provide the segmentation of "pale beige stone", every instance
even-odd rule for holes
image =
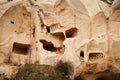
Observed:
[[[97,0],[89,1],[91,0],[34,0],[12,0],[14,1],[1,0],[0,3],[0,74],[4,73],[8,76],[11,76],[14,71],[17,67],[26,63],[33,63],[46,64],[55,66],[59,61],[67,62],[71,62],[74,68],[74,72],[70,75],[71,79],[78,77],[84,80],[97,80],[97,78],[103,78],[106,80],[113,80],[117,76],[119,76],[120,70],[120,53],[119,55],[120,49],[120,12],[119,0],[115,0],[111,6],[109,7],[107,3]],[[11,68],[14,65],[16,67],[15,69]],[[4,64],[6,67],[2,68]]]

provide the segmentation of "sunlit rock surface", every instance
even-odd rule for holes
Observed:
[[[71,79],[90,80],[102,80],[100,79],[109,80],[120,80],[120,0],[75,0],[20,0],[0,0],[0,74],[4,73],[8,76],[11,76],[12,73],[14,73],[18,66],[27,63],[35,63],[51,65],[56,65],[60,61],[66,62],[68,61],[72,63],[74,67],[74,71],[72,75],[70,75]],[[3,68],[3,65],[8,66]],[[10,68],[14,66],[15,68]]]

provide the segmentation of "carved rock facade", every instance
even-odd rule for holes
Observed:
[[[12,67],[16,67],[22,64],[29,63],[37,63],[41,64],[56,65],[61,59],[64,63],[68,61],[72,63],[74,67],[74,71],[71,77],[72,79],[95,80],[99,80],[103,79],[108,80],[119,80],[120,72],[120,45],[120,7],[119,9],[120,4],[120,0],[114,0],[110,6],[102,1],[97,0],[93,0],[91,3],[90,0],[76,0],[76,2],[73,0],[16,0],[12,1],[2,0],[0,2],[0,73],[5,73],[7,76],[9,71],[5,72],[2,68],[8,69],[14,72],[15,68],[11,68]],[[9,67],[9,68],[3,67],[4,66]]]

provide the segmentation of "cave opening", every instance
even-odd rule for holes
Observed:
[[[10,21],[11,24],[14,24],[14,21]]]
[[[84,57],[84,51],[81,51],[80,53],[80,57]]]
[[[43,48],[46,50],[55,52],[56,51],[56,47],[53,46],[55,45],[51,42],[49,42],[45,40],[41,40],[39,41],[43,44]]]
[[[78,32],[78,29],[76,28],[71,28],[65,31],[65,33],[67,38],[71,38],[76,36]]]
[[[50,33],[50,27],[46,27],[47,32]]]
[[[28,53],[29,47],[30,49],[30,44],[26,44],[14,42],[13,47],[13,48],[12,52],[18,54],[27,55]]]
[[[43,49],[46,49],[44,50],[55,52],[60,53],[64,53],[65,49],[65,47],[66,46],[62,45],[59,47],[55,47],[53,43],[51,41],[47,41],[42,39],[40,40],[39,40],[43,45]]]

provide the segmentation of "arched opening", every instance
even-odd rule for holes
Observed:
[[[76,36],[78,31],[78,29],[76,28],[71,28],[65,31],[65,33],[67,38],[71,38]]]
[[[80,57],[84,57],[84,51],[81,51],[80,53]]]
[[[46,27],[47,32],[50,33],[50,27]]]

